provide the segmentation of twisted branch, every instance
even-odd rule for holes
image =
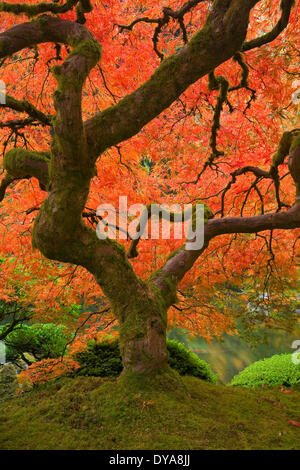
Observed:
[[[241,51],[244,52],[251,50],[255,48],[260,47],[273,41],[281,34],[288,25],[292,7],[295,5],[295,0],[281,0],[280,9],[281,7],[281,16],[278,22],[274,28],[269,32],[261,36],[250,41],[244,43],[242,47]]]
[[[164,56],[162,52],[158,50],[158,45],[159,37],[161,33],[164,26],[168,24],[171,19],[177,20],[183,35],[183,38],[185,45],[188,41],[187,33],[184,21],[184,15],[190,11],[197,5],[200,3],[209,0],[188,0],[180,9],[175,11],[168,7],[163,7],[163,16],[160,18],[152,19],[148,17],[144,17],[135,19],[131,24],[127,25],[118,24],[117,26],[120,28],[120,32],[127,30],[132,31],[135,25],[141,22],[152,24],[157,24],[152,39],[154,50],[160,59],[163,60]]]
[[[32,104],[28,101],[25,100],[21,101],[14,98],[8,95],[5,95],[5,100],[0,100],[0,108],[9,108],[19,112],[28,114],[34,121],[38,121],[44,125],[51,126],[51,116],[45,114],[39,110]],[[0,93],[0,99],[2,94],[4,93]]]
[[[24,14],[28,17],[32,17],[41,14],[45,13],[62,14],[67,12],[71,10],[75,6],[79,3],[79,0],[68,0],[64,5],[58,5],[57,1],[52,3],[48,3],[42,2],[36,5],[28,5],[26,2],[13,4],[6,2],[0,2],[0,11],[10,13],[17,15]]]

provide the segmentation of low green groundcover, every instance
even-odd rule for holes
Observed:
[[[273,386],[278,385],[282,385],[287,387],[295,385],[300,385],[300,364],[295,364],[293,361],[294,356],[291,354],[282,354],[278,355],[275,355],[269,358],[255,362],[247,367],[235,376],[229,385],[236,385],[249,388],[262,386],[265,385]]]
[[[90,342],[86,350],[76,354],[75,359],[80,363],[80,368],[76,370],[75,375],[88,376],[109,377],[118,376],[121,372],[123,367],[120,353],[118,340],[112,340],[114,341]],[[190,375],[216,384],[217,379],[206,362],[198,358],[198,356],[187,349],[180,343],[174,340],[167,340],[167,348],[169,355],[168,363],[174,369],[181,375]]]

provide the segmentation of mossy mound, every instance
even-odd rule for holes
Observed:
[[[81,367],[73,374],[77,376],[115,377],[119,376],[123,368],[118,339],[113,341],[91,342],[86,350],[77,354],[75,358],[79,363]],[[169,356],[168,362],[170,367],[176,371],[181,375],[190,375],[216,384],[217,379],[211,370],[210,366],[196,355],[183,346],[180,342],[173,340],[167,340],[167,348]]]
[[[234,377],[230,384],[231,385],[236,385],[249,388],[256,387],[280,385],[288,387],[295,385],[300,385],[300,364],[295,364],[293,361],[293,354],[280,354],[255,362],[247,367]]]
[[[300,449],[300,428],[295,425],[300,415],[300,390],[294,390],[288,394],[280,392],[280,387],[276,390],[253,390],[217,385],[192,377],[184,376],[182,380],[186,389],[186,394],[175,388],[164,391],[152,390],[138,391],[126,386],[121,380],[90,377],[64,378],[37,388],[30,392],[0,405],[0,449],[41,450],[50,449],[85,450],[150,449],[157,450],[180,449],[184,450],[197,449]]]

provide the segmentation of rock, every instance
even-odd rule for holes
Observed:
[[[14,364],[15,365],[17,374],[18,374],[22,371],[27,369],[28,366],[26,362],[21,359],[19,359],[15,361]]]
[[[12,364],[7,364],[0,367],[0,401],[13,398],[16,396],[18,388],[17,375],[16,367]]]

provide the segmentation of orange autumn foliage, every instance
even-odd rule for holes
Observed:
[[[222,113],[216,146],[225,154],[218,161],[217,168],[208,168],[197,181],[197,175],[210,154],[210,141],[212,122],[218,92],[209,90],[207,77],[190,86],[177,101],[148,124],[134,137],[107,151],[97,160],[97,175],[93,179],[87,207],[96,210],[100,203],[109,203],[117,207],[120,195],[127,195],[129,204],[154,202],[169,204],[183,204],[198,200],[206,202],[217,216],[221,209],[221,193],[230,180],[230,174],[241,167],[252,165],[268,170],[283,132],[299,126],[299,105],[292,102],[295,80],[300,77],[299,66],[300,34],[299,5],[297,1],[288,26],[280,36],[270,44],[246,53],[245,61],[249,69],[249,89],[255,90],[255,99],[251,100],[251,91],[244,89],[232,91]],[[269,294],[265,301],[275,308],[285,308],[297,287],[298,278],[296,258],[299,253],[299,230],[284,231],[274,230],[271,239],[268,232],[258,235],[225,235],[214,240],[181,282],[178,295],[179,304],[169,310],[169,325],[184,328],[207,339],[236,331],[236,319],[243,315],[243,308],[234,313],[228,304],[228,284],[244,290],[237,295],[240,305],[246,306],[249,301],[257,302],[257,295]],[[90,315],[89,307],[98,303],[103,297],[100,287],[85,269],[47,260],[38,252],[32,250],[30,234],[37,211],[46,197],[36,179],[16,181],[8,190],[0,209],[0,256],[4,260],[0,267],[0,293],[4,300],[16,299],[16,286],[19,290],[18,301],[26,305],[35,304],[33,321],[65,323],[73,332],[83,321],[88,320],[75,343],[78,348],[100,332],[98,328],[115,326],[113,312],[108,311],[99,317]],[[130,31],[121,31],[117,24],[129,24],[140,15],[141,3],[133,0],[93,0],[93,12],[86,15],[86,26],[101,44],[103,52],[101,63],[92,70],[83,92],[83,115],[86,120],[97,111],[107,108],[134,90],[150,77],[160,63],[152,48],[153,25],[141,22]],[[0,78],[7,84],[7,93],[20,100],[27,99],[46,114],[54,115],[53,98],[56,85],[50,68],[59,62],[54,44],[44,44],[35,49],[27,49],[5,60],[0,69]],[[224,216],[255,215],[276,211],[276,194],[269,180],[259,181],[259,192],[252,184],[254,179],[249,174],[241,176],[226,194],[224,205]],[[137,274],[146,280],[153,270],[161,266],[170,252],[183,244],[178,240],[141,240],[139,247],[139,257],[131,261]],[[17,145],[39,150],[48,150],[51,139],[48,127],[29,127],[15,134],[6,128],[0,129],[1,153]],[[279,2],[263,0],[252,10],[248,40],[272,28],[280,15]],[[184,45],[176,21],[170,21],[159,40],[159,50],[168,55]],[[291,206],[294,200],[294,188],[286,163],[279,168],[281,181],[280,196],[284,205]],[[180,8],[185,2],[177,0],[158,2],[144,0],[143,15],[153,18],[161,17],[162,7]],[[208,3],[199,3],[188,17],[188,35],[192,35],[204,22],[210,7]],[[241,70],[237,62],[231,60],[219,66],[215,73],[226,77],[232,87],[239,83]],[[27,17],[1,13],[0,28],[2,32],[14,25],[25,21]],[[54,375],[70,364],[48,360],[41,365],[43,371],[38,373],[46,376],[50,369]],[[0,121],[27,117],[12,110],[0,109]],[[83,304],[81,317],[70,314],[71,305]],[[62,60],[68,55],[67,49],[63,46],[60,52]],[[68,12],[62,18],[75,19],[75,12]],[[122,242],[128,250],[129,240]],[[150,162],[149,168],[140,162]],[[37,0],[26,3],[37,4]]]
[[[45,359],[34,364],[27,369],[20,372],[18,376],[18,382],[22,390],[22,385],[28,382],[34,385],[46,383],[50,377],[54,379],[66,374],[74,371],[80,367],[77,362],[69,358],[65,358],[61,359]],[[26,388],[26,385],[23,387]]]

